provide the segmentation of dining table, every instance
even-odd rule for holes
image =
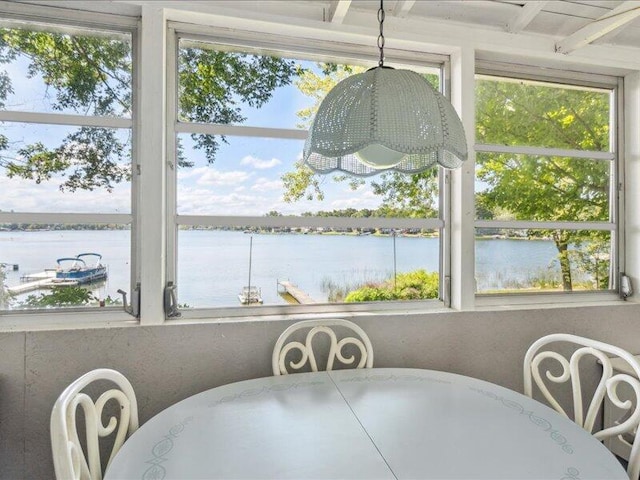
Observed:
[[[277,479],[435,479],[629,480],[625,470],[616,457],[588,432],[544,404],[510,389],[475,378],[441,371],[404,368],[374,368],[291,374],[247,380],[213,388],[180,401],[146,421],[124,444],[107,469],[104,480]]]

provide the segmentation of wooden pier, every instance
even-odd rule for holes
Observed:
[[[313,304],[317,302],[311,298],[308,294],[290,282],[288,281],[278,281],[278,286],[283,288],[285,293],[289,295],[299,304]]]
[[[55,270],[47,270],[43,272],[25,275],[21,277],[22,283],[18,285],[5,288],[11,294],[17,295],[45,288],[51,288],[55,286],[75,286],[79,282],[60,279],[55,278],[56,273]]]

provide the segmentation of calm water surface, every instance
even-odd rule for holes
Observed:
[[[290,280],[315,299],[325,301],[327,296],[323,285],[329,280],[340,285],[352,285],[368,281],[378,281],[392,276],[394,271],[394,237],[375,236],[279,234],[246,234],[234,231],[206,231],[191,230],[178,232],[178,275],[179,302],[193,307],[238,305],[237,293],[249,282],[249,244],[252,236],[251,284],[261,287],[265,304],[285,304],[278,292],[277,281]],[[108,281],[95,292],[102,297],[119,298],[118,289],[130,292],[130,232],[121,230],[105,231],[83,231],[0,232],[0,263],[18,263],[19,271],[7,270],[7,282],[9,286],[20,284],[20,276],[56,267],[56,258],[73,256],[85,252],[101,253],[109,271]],[[490,239],[476,241],[476,281],[478,291],[502,288],[505,281],[522,281],[541,271],[558,271],[554,242],[541,240],[522,240]],[[438,240],[434,238],[396,237],[395,242],[395,267],[398,274],[420,268],[430,271],[438,271]]]

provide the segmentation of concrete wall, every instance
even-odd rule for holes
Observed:
[[[121,371],[131,380],[138,397],[141,423],[173,403],[206,389],[241,380],[271,375],[270,359],[273,345],[278,336],[291,321],[258,321],[250,322],[191,324],[82,330],[0,333],[1,368],[0,375],[0,479],[54,479],[51,456],[48,425],[51,408],[58,395],[74,379],[93,368],[108,367]],[[527,347],[540,336],[556,332],[573,333],[616,344],[635,353],[640,353],[640,304],[625,303],[611,306],[489,312],[454,312],[388,317],[360,317],[355,320],[368,332],[374,346],[376,367],[413,367],[449,371],[487,380],[522,392],[522,360]]]

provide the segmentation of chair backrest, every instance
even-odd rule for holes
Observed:
[[[69,385],[61,394],[55,403],[51,413],[50,430],[55,473],[58,480],[101,480],[103,475],[100,457],[100,439],[116,432],[107,466],[130,434],[138,429],[138,408],[134,391],[129,381],[119,372],[109,369],[96,369],[85,374]],[[118,388],[108,390],[101,394],[95,402],[83,391],[91,382],[107,380],[116,384]],[[118,403],[119,409],[119,420],[114,416],[110,417],[106,425],[102,422],[103,408],[112,400]],[[85,439],[86,453],[80,441],[76,423],[77,407],[81,407],[85,424]]]
[[[558,333],[542,337],[530,346],[524,358],[524,392],[527,396],[533,397],[533,382],[552,408],[570,419],[570,417],[548,388],[552,383],[559,384],[570,382],[573,405],[573,421],[602,441],[611,437],[620,436],[630,431],[635,437],[631,450],[627,471],[631,480],[638,480],[640,473],[640,434],[638,428],[640,420],[640,364],[632,354],[618,347],[598,341],[574,335]],[[596,385],[592,399],[584,399],[579,365],[581,360],[587,356],[597,359],[602,366],[602,374]],[[595,421],[606,396],[617,407],[626,411],[625,419],[613,426],[606,426],[598,431]],[[619,358],[618,362],[625,362],[628,366],[627,370],[635,372],[635,377],[622,372],[614,375],[611,358]],[[555,342],[557,348],[561,342],[571,344],[572,353],[565,356],[554,350],[544,348]],[[627,395],[631,394],[634,399],[622,401],[617,390],[620,384],[627,384]],[[543,361],[550,368],[554,363],[556,368],[561,367],[556,374],[547,369],[545,373],[547,384],[541,373]],[[585,405],[588,404],[585,415]]]
[[[304,367],[308,362],[312,371],[317,372],[318,367],[313,348],[314,337],[319,333],[327,334],[330,342],[326,366],[326,370],[332,370],[336,360],[346,365],[352,365],[356,360],[357,355],[344,356],[343,349],[349,345],[355,346],[359,351],[360,360],[354,368],[373,368],[373,347],[367,335],[362,328],[350,321],[343,319],[324,319],[320,320],[310,320],[297,322],[285,329],[278,339],[274,347],[272,358],[273,375],[289,374],[289,369],[298,370]],[[296,341],[286,342],[293,333],[302,329],[309,329],[304,342]],[[347,329],[358,336],[345,337],[338,341],[337,335],[331,327],[337,327]],[[286,360],[289,353],[297,350],[301,358],[297,361],[289,361],[288,366]]]

